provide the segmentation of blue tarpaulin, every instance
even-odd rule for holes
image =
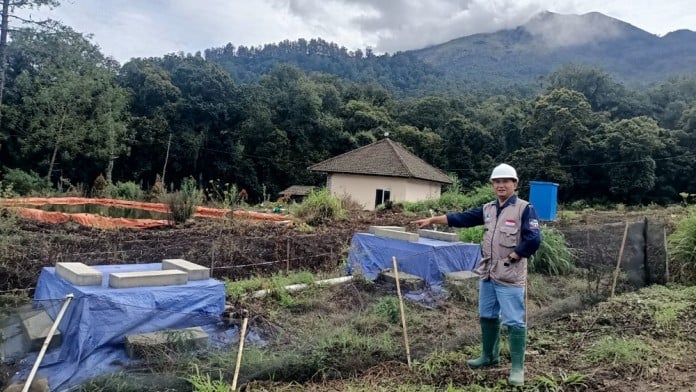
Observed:
[[[480,245],[460,242],[449,242],[426,238],[419,238],[418,242],[413,242],[377,236],[367,233],[357,233],[352,236],[348,259],[348,273],[352,274],[356,271],[360,271],[366,278],[375,280],[381,271],[393,268],[392,257],[396,257],[399,271],[417,276],[423,279],[430,288],[436,289],[442,285],[445,273],[459,271],[470,271],[476,268],[481,257]]]
[[[129,335],[165,330],[201,326],[208,330],[220,323],[225,304],[225,285],[216,279],[190,281],[185,285],[158,286],[115,289],[108,286],[109,273],[161,270],[161,263],[92,266],[103,273],[102,286],[76,286],[56,275],[53,267],[47,267],[42,270],[35,292],[35,304],[45,309],[54,321],[67,294],[73,293],[75,297],[68,307],[59,327],[62,337],[62,345],[47,352],[37,373],[47,377],[51,390],[62,390],[80,383],[94,376],[118,369],[121,364],[128,362],[124,349],[125,337]],[[36,354],[26,360],[33,364]]]

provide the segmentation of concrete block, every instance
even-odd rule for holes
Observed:
[[[145,271],[131,272],[109,273],[109,286],[113,288],[127,288],[152,286],[185,285],[188,281],[188,275],[186,272],[177,270],[168,270],[164,271]]]
[[[374,235],[379,237],[383,237],[396,239],[408,241],[412,242],[416,242],[420,239],[418,233],[414,233],[403,231],[395,230],[380,228],[374,228]]]
[[[406,230],[406,228],[405,227],[397,226],[370,226],[369,231],[370,234],[375,234],[375,229],[386,229],[400,231],[405,232]]]
[[[101,285],[102,283],[103,274],[96,269],[79,262],[60,262],[56,264],[55,271],[57,275],[77,286],[82,286]]]
[[[45,310],[32,310],[30,311],[19,314],[23,331],[29,345],[30,351],[39,351],[41,348],[54,322]],[[62,338],[59,330],[57,328],[48,348],[53,348],[59,346],[62,342]]]
[[[468,284],[472,282],[477,283],[480,277],[479,275],[472,271],[457,271],[444,274],[445,278],[445,282],[450,284],[457,285]]]
[[[401,288],[409,290],[416,290],[424,288],[425,284],[424,280],[418,276],[406,273],[399,272],[399,284]],[[396,285],[396,276],[393,270],[386,270],[379,273],[379,279],[387,283],[391,284]]]
[[[35,377],[31,384],[30,388],[27,390],[30,392],[50,392],[48,381],[46,377]],[[3,390],[3,392],[21,392],[24,388],[25,382],[15,382]]]
[[[130,335],[126,337],[126,350],[129,357],[134,358],[142,357],[156,350],[164,350],[187,351],[207,347],[209,336],[201,327],[192,327],[183,329],[160,331],[134,335]]]
[[[459,237],[457,233],[453,233],[440,231],[431,230],[419,229],[418,233],[420,237],[434,239],[442,241],[453,242],[459,242]]]
[[[162,270],[178,270],[186,272],[188,275],[188,280],[205,280],[210,278],[210,269],[206,267],[181,259],[163,259],[162,262]]]
[[[16,313],[12,313],[5,317],[0,317],[0,363],[5,363],[17,361],[25,357],[30,348],[18,313],[22,311],[20,307]]]

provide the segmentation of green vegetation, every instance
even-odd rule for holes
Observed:
[[[692,207],[689,211],[686,216],[679,221],[675,230],[668,238],[668,247],[670,267],[670,273],[674,281],[686,284],[696,284],[696,208]]]
[[[325,188],[320,188],[312,191],[308,194],[304,201],[293,210],[294,215],[311,225],[315,225],[331,221],[345,218],[347,212],[343,209],[341,200],[333,195]]]
[[[192,177],[187,177],[182,181],[181,188],[178,192],[168,193],[161,196],[162,201],[168,208],[171,221],[178,224],[184,223],[189,219],[194,216],[196,209],[203,201],[203,193],[197,187],[196,181]]]
[[[248,279],[236,281],[225,280],[227,297],[230,301],[234,301],[243,299],[245,295],[262,290],[267,290],[279,297],[287,297],[286,286],[297,284],[305,284],[310,285],[315,282],[315,278],[311,272],[305,271],[294,271],[288,274],[279,273],[268,277],[256,277]]]
[[[10,196],[14,194],[23,195],[42,195],[48,192],[51,187],[49,181],[41,177],[32,170],[26,171],[19,169],[8,169],[3,176],[3,193],[8,193]]]
[[[484,185],[478,187],[471,191],[466,193],[449,192],[444,192],[439,199],[434,199],[416,202],[407,202],[403,204],[406,211],[421,213],[427,213],[440,214],[445,212],[462,211],[471,208],[480,206],[495,199],[495,195],[490,185]]]
[[[131,200],[135,201],[143,199],[144,192],[139,185],[131,181],[121,182],[119,181],[109,187],[110,197],[118,199]],[[95,189],[97,185],[95,180]]]
[[[529,271],[550,275],[567,275],[573,272],[575,269],[574,257],[571,250],[566,243],[564,235],[558,229],[547,227],[542,227],[542,242],[537,252],[531,257],[528,267]]]
[[[656,366],[660,357],[658,352],[646,342],[637,338],[617,338],[610,336],[605,336],[593,343],[585,355],[588,362],[595,365],[601,364],[624,374],[640,373],[650,367]]]

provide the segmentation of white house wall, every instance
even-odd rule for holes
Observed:
[[[418,201],[436,198],[439,198],[441,193],[441,184],[433,182],[422,180],[393,177],[369,176],[344,174],[329,174],[327,178],[327,187],[331,194],[340,197],[347,195],[354,201],[360,203],[367,210],[374,210],[376,189],[390,190],[390,200],[394,202],[405,201]]]

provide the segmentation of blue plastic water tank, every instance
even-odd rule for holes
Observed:
[[[558,184],[549,182],[530,181],[530,200],[529,200],[537,212],[540,220],[551,221],[555,220],[557,207],[557,194]]]

